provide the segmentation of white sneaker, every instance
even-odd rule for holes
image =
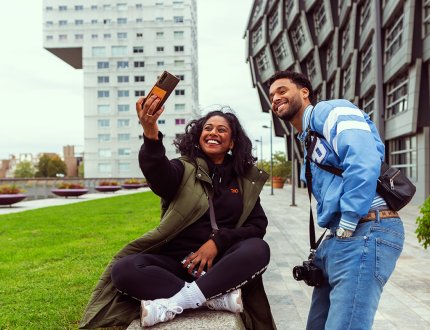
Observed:
[[[235,313],[239,313],[243,311],[243,305],[241,295],[241,291],[242,290],[238,289],[233,291],[216,298],[206,301],[205,304],[209,309],[216,310],[224,310],[229,311]]]
[[[174,318],[176,314],[179,314],[183,312],[183,308],[179,306],[167,299],[158,299],[154,300],[141,300],[141,317],[140,319],[141,323],[141,327],[147,327],[161,322],[165,322]]]

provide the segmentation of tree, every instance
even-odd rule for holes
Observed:
[[[37,167],[36,177],[55,177],[59,174],[67,175],[67,168],[65,162],[61,160],[59,156],[55,155],[51,156],[47,154],[43,154],[40,158]]]
[[[35,173],[35,170],[31,162],[29,161],[25,161],[25,160],[18,163],[15,170],[14,175],[15,178],[29,178],[34,177]]]
[[[278,151],[273,154],[273,176],[276,177],[274,176],[285,178],[290,177],[291,173],[291,162],[286,160],[286,156],[284,152]]]

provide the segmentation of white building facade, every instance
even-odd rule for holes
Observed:
[[[183,133],[187,122],[200,114],[198,103],[198,73],[196,0],[132,0],[105,1],[89,0],[44,0],[44,48],[63,60],[74,68],[84,70],[84,157],[85,177],[105,178],[110,177],[122,178],[142,176],[138,163],[138,154],[142,141],[142,129],[136,116],[135,103],[139,97],[147,95],[160,74],[166,70],[178,76],[181,80],[177,87],[165,104],[165,111],[158,122],[160,131],[164,133],[164,142],[168,158],[178,157],[177,151],[172,143],[177,135]]]

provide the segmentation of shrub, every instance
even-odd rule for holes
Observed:
[[[23,192],[23,190],[15,185],[3,184],[4,185],[0,185],[0,194],[18,194],[22,192]]]
[[[104,181],[100,181],[98,185],[101,186],[119,186],[119,183],[117,181],[113,181],[105,180]]]
[[[426,250],[429,245],[430,245],[430,196],[428,196],[421,207],[420,212],[422,216],[417,218],[416,222],[418,226],[415,232],[416,232],[419,243],[423,245]]]
[[[81,189],[85,188],[84,185],[83,185],[79,183],[61,183],[56,187],[59,189]]]
[[[140,184],[144,183],[144,180],[139,180],[135,178],[130,178],[132,179],[128,179],[124,181],[124,184]]]

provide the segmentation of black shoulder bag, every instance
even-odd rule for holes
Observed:
[[[415,193],[416,189],[415,185],[409,180],[405,174],[398,169],[390,166],[386,162],[382,162],[381,167],[380,175],[377,180],[377,186],[376,190],[384,199],[391,210],[397,211],[401,209],[410,202]],[[306,143],[307,156],[306,159],[315,163],[319,167],[329,172],[338,176],[342,176],[343,170],[332,166],[317,163],[312,160],[311,156],[315,147],[315,143]],[[308,126],[306,139],[315,140],[318,138],[325,139],[322,135],[315,131],[312,131]]]

